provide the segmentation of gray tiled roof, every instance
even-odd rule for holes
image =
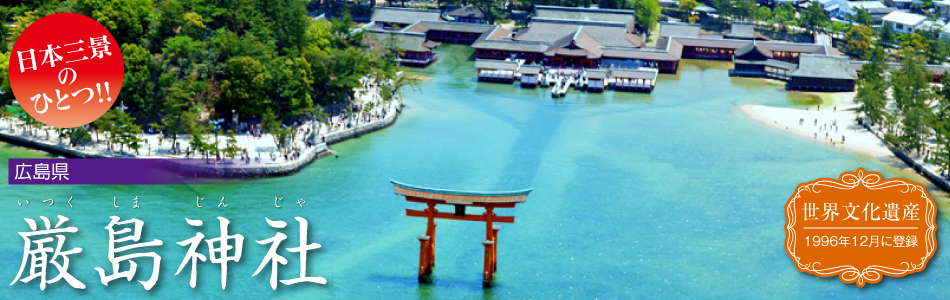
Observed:
[[[370,43],[374,48],[381,49],[385,49],[389,47],[390,38],[394,35],[395,41],[395,46],[403,49],[407,51],[420,52],[427,52],[431,51],[432,45],[425,45],[426,39],[424,34],[410,33],[397,33],[393,32],[372,30],[367,37],[371,39]]]
[[[679,22],[660,22],[660,37],[681,36],[687,36],[696,37],[700,36],[701,29],[700,24],[694,24]]]
[[[540,73],[543,68],[542,66],[536,65],[523,65],[519,68],[519,72],[523,74],[540,74]]]
[[[513,61],[495,60],[491,60],[477,59],[474,66],[477,69],[507,70],[514,71],[518,69],[518,64]]]
[[[638,79],[646,79],[655,80],[657,76],[657,69],[632,70],[634,69],[610,69],[611,77],[617,78]]]
[[[619,22],[627,25],[632,30],[635,18],[635,12],[631,10],[605,9],[580,8],[574,7],[539,6],[535,6],[534,17],[540,18],[597,21]]]
[[[751,39],[754,38],[754,27],[752,23],[748,22],[733,22],[731,25],[731,30],[728,34],[724,35],[728,37],[747,38]]]
[[[800,55],[798,70],[790,73],[791,77],[825,78],[826,79],[848,79],[853,80],[857,78],[856,72],[850,66],[849,58],[845,56],[815,55],[806,54]]]
[[[814,44],[800,43],[772,42],[766,42],[758,41],[757,44],[768,50],[775,52],[775,51],[784,52],[794,52],[816,54],[827,54],[825,45]]]
[[[796,70],[797,66],[795,64],[787,62],[772,59],[764,60],[744,60],[736,59],[733,63],[740,64],[763,65],[782,69],[787,70]]]
[[[468,6],[461,7],[449,7],[444,10],[444,14],[455,17],[466,17],[479,18],[483,18],[484,16],[483,12],[479,9],[474,7]]]
[[[583,27],[584,31],[592,37],[599,43],[604,46],[611,47],[636,47],[641,46],[634,43],[624,27],[607,23],[581,23],[565,22],[541,19],[542,20],[534,19],[529,28],[518,35],[514,39],[520,41],[553,42],[575,34],[579,28]]]
[[[735,50],[734,55],[737,57],[741,57],[746,55],[753,51],[757,52],[763,56],[769,58],[771,58],[773,55],[771,51],[759,45],[757,42],[753,41],[747,45],[742,47]]]
[[[585,74],[586,77],[590,79],[606,79],[608,76],[607,70],[587,70]]]
[[[493,25],[472,23],[456,22],[426,21],[421,21],[417,26],[425,27],[425,30],[420,32],[431,30],[433,30],[476,33],[484,33],[492,31],[497,26]],[[405,29],[411,31],[412,31],[410,26]]]
[[[487,34],[483,34],[472,44],[472,48],[481,49],[511,51],[533,52],[540,53],[546,52],[549,48],[551,44],[548,42],[538,42],[516,41],[504,37],[502,36],[511,32],[501,27],[497,27]]]
[[[371,19],[372,21],[383,22],[410,24],[421,20],[424,21],[437,21],[441,20],[441,16],[439,10],[425,10],[404,8],[388,7],[376,7]]]

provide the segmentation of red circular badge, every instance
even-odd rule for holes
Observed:
[[[9,76],[11,87],[18,102],[26,112],[42,123],[55,127],[68,128],[85,125],[101,117],[112,105],[117,98],[123,82],[124,66],[119,46],[109,31],[96,21],[86,16],[70,13],[59,13],[41,18],[25,29],[15,43],[9,59]]]

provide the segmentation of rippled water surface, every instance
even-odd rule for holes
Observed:
[[[21,262],[24,242],[17,232],[29,230],[24,218],[67,216],[79,232],[68,236],[66,247],[82,247],[83,253],[71,256],[69,271],[88,287],[76,291],[61,281],[40,292],[37,280],[6,287],[0,298],[83,297],[103,299],[157,298],[354,299],[384,298],[457,299],[769,298],[942,297],[950,290],[950,265],[945,261],[946,248],[939,246],[925,273],[890,279],[861,289],[840,283],[837,278],[819,278],[798,272],[784,251],[784,205],[798,183],[862,167],[922,182],[922,178],[873,158],[861,157],[787,136],[739,116],[736,106],[749,103],[792,107],[812,100],[783,92],[780,85],[759,80],[727,77],[730,63],[686,60],[676,75],[662,74],[653,94],[607,92],[599,95],[572,91],[563,99],[551,99],[547,89],[522,89],[518,86],[475,82],[470,47],[445,44],[438,49],[440,62],[416,73],[426,78],[417,91],[404,92],[407,108],[393,127],[333,146],[339,156],[319,160],[295,175],[279,178],[223,181],[217,185],[179,186],[0,186],[0,280],[13,281]],[[393,194],[390,179],[418,185],[465,190],[505,190],[534,188],[526,203],[497,213],[516,216],[515,224],[504,224],[499,234],[500,255],[496,289],[481,289],[484,224],[443,220],[438,227],[437,266],[433,285],[421,285],[415,280],[420,248],[416,237],[425,231],[425,219],[405,217],[405,208],[423,208]],[[165,245],[153,249],[162,256],[159,284],[150,292],[134,281],[117,280],[102,286],[94,267],[109,268],[107,223],[112,215],[145,220],[145,240],[160,239]],[[330,283],[325,286],[302,284],[269,288],[269,267],[252,278],[268,247],[256,243],[277,233],[264,219],[287,221],[285,248],[299,245],[296,216],[305,217],[310,223],[309,240],[323,245],[308,256],[308,275],[325,277]],[[219,265],[199,261],[198,288],[188,286],[190,265],[174,276],[188,249],[177,244],[201,232],[210,238],[219,236],[218,215],[230,220],[230,233],[245,236],[243,259],[229,265],[227,290],[221,290]],[[280,279],[295,278],[299,271],[299,255],[281,250],[290,263],[280,269]],[[1,158],[42,157],[41,153],[5,145],[0,146]],[[152,263],[141,260],[137,280],[146,280]],[[937,197],[942,213],[937,226],[946,226],[945,198]],[[184,218],[204,220],[203,227],[189,227]],[[57,201],[53,207],[40,202],[50,197]],[[227,208],[216,207],[221,197],[226,197]],[[204,197],[203,208],[196,208],[196,197]],[[281,209],[274,206],[274,197],[282,197]],[[132,209],[132,198],[138,197],[140,208]],[[304,209],[296,205],[297,199],[306,199]],[[17,206],[17,200],[31,200],[29,205]],[[938,230],[938,239],[946,240],[945,230]],[[72,196],[74,209],[64,203]]]

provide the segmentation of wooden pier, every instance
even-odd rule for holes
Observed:
[[[420,259],[418,273],[419,282],[427,283],[431,281],[431,275],[435,265],[436,225],[435,219],[441,219],[486,222],[486,238],[482,243],[485,249],[483,276],[483,287],[491,287],[497,267],[498,237],[499,227],[493,223],[514,223],[514,216],[499,216],[494,213],[495,208],[514,208],[516,204],[525,202],[531,189],[517,191],[499,192],[482,192],[447,190],[429,188],[410,185],[391,181],[394,186],[394,193],[405,197],[406,201],[426,204],[427,208],[423,210],[406,209],[407,216],[428,218],[426,234],[418,237],[420,244]],[[466,208],[470,206],[485,208],[485,213],[478,215],[466,215]],[[454,205],[454,213],[441,212],[436,209],[436,205]]]

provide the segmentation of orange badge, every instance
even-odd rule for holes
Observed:
[[[786,251],[800,271],[823,277],[838,275],[841,281],[862,287],[867,283],[878,283],[884,276],[899,277],[924,270],[936,247],[935,232],[936,228],[935,221],[936,207],[923,185],[898,178],[883,180],[879,172],[866,172],[862,167],[855,172],[843,172],[838,180],[823,178],[798,185],[794,194],[786,203]]]

